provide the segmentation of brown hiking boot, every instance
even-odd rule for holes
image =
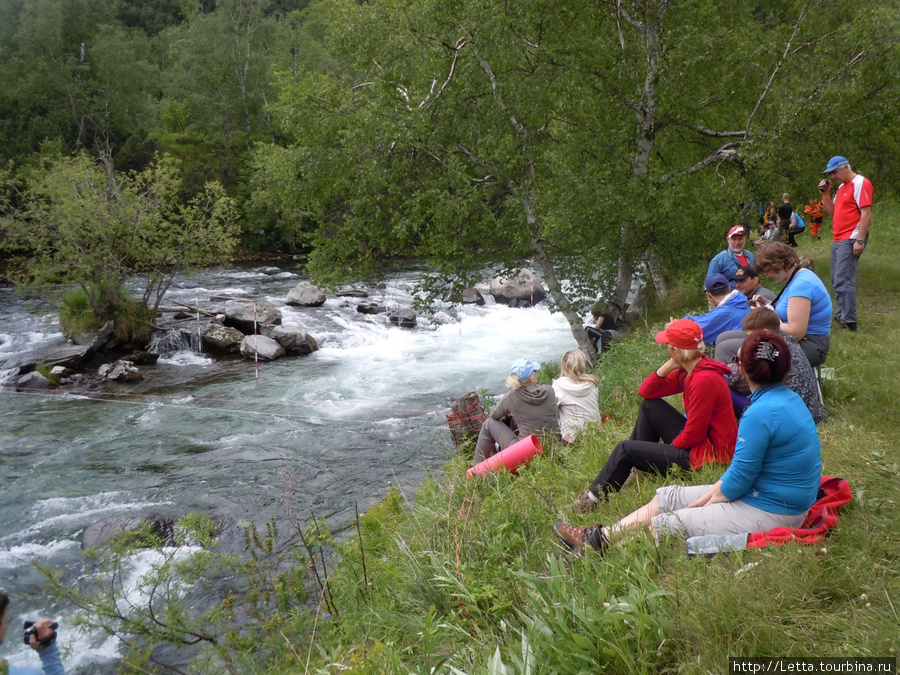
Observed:
[[[556,535],[567,548],[577,557],[582,557],[585,528],[567,525],[561,521],[556,521],[553,526]]]
[[[572,505],[574,509],[581,513],[587,513],[593,510],[600,503],[600,499],[589,490],[586,490],[579,495],[573,503]]]

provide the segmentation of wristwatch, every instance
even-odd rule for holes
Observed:
[[[863,239],[857,238],[855,241],[860,244],[866,245],[868,240],[868,238]]]

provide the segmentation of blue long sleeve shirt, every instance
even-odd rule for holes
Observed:
[[[41,670],[30,668],[21,668],[13,666],[9,666],[9,675],[65,675],[65,671],[61,661],[58,647],[56,642],[38,651],[42,666]]]
[[[733,291],[731,296],[709,312],[701,315],[684,317],[691,319],[700,325],[703,332],[703,341],[709,345],[714,345],[717,337],[723,332],[741,329],[744,317],[751,311],[747,297],[739,291]]]
[[[822,467],[820,443],[812,416],[800,397],[785,385],[779,383],[758,389],[750,398],[751,403],[740,420],[736,449],[731,465],[722,478],[721,492],[730,500],[740,500],[762,510],[772,513],[795,515],[806,512],[815,501],[819,487]]]

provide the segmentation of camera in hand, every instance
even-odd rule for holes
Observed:
[[[824,193],[831,188],[831,184],[830,180],[825,180],[820,183],[819,188],[820,192]]]
[[[56,632],[58,628],[58,622],[53,622],[50,627],[54,631],[48,638],[40,639],[37,634],[37,630],[34,626],[34,621],[24,621],[24,642],[26,645],[30,645],[30,638],[33,634],[37,641],[42,647],[46,647],[53,643],[57,637]]]

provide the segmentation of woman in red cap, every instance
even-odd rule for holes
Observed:
[[[631,438],[618,444],[590,488],[578,497],[575,504],[583,512],[590,510],[611,492],[619,491],[633,469],[665,473],[673,465],[689,471],[711,462],[727,463],[732,460],[737,436],[737,424],[728,387],[723,376],[731,374],[728,366],[706,357],[701,326],[689,319],[672,320],[656,337],[657,342],[668,346],[669,359],[641,383],[639,393],[643,398]],[[662,398],[682,393],[684,416]]]

